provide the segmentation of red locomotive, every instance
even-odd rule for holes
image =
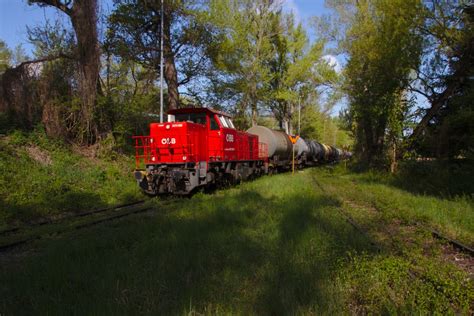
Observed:
[[[211,186],[215,184],[240,180],[259,175],[263,171],[267,155],[265,145],[258,142],[258,137],[249,133],[239,131],[235,128],[231,119],[227,114],[207,108],[187,108],[185,109],[171,110],[168,114],[168,123],[150,123],[150,136],[135,136],[137,170],[135,176],[141,188],[148,194],[152,195],[168,193],[179,194],[187,194],[201,187]],[[142,161],[146,165],[146,170],[138,169]]]
[[[167,123],[150,123],[150,136],[135,136],[136,158],[136,166],[135,177],[143,191],[149,195],[166,194],[188,194],[200,188],[210,187],[247,179],[277,170],[287,169],[291,166],[292,152],[295,151],[298,166],[311,165],[324,161],[335,161],[344,158],[345,152],[313,141],[308,142],[301,139],[293,146],[287,134],[260,126],[253,127],[246,132],[238,131],[235,127],[229,115],[209,108],[186,108],[169,111]],[[140,168],[144,163],[145,169]]]

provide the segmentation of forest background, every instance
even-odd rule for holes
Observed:
[[[353,150],[361,165],[395,171],[399,160],[415,158],[463,159],[472,157],[474,132],[473,91],[473,7],[466,1],[379,0],[375,1],[326,1],[327,14],[313,17],[305,23],[290,10],[285,9],[286,2],[266,0],[164,0],[163,46],[165,97],[165,109],[192,106],[206,106],[224,110],[233,114],[238,127],[244,129],[255,124],[284,129],[290,133]],[[99,9],[105,3],[95,0],[29,0],[28,6],[54,8],[62,18],[45,20],[43,24],[28,26],[28,39],[35,49],[28,55],[21,46],[12,48],[0,41],[0,132],[5,133],[15,129],[31,130],[41,126],[49,137],[84,146],[94,146],[106,140],[117,150],[128,150],[133,134],[146,134],[147,124],[159,115],[161,1],[114,0],[106,13]],[[301,130],[297,125],[301,108]]]

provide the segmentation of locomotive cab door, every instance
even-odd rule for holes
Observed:
[[[209,121],[208,126],[208,141],[209,161],[221,161],[224,159],[223,152],[223,148],[222,135],[220,123],[216,114],[212,114],[207,116]]]
[[[238,154],[243,152],[242,144],[242,140],[240,139],[238,134],[230,118],[220,115],[218,115],[219,120],[223,128],[221,129],[222,135],[223,144],[224,158],[227,161],[234,161],[239,159]]]

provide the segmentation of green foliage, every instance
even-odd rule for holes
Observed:
[[[472,196],[474,193],[474,184],[472,180],[474,176],[474,161],[471,159],[459,159],[461,160],[442,161],[444,160],[422,161],[407,161],[403,162],[397,175],[392,179],[393,183],[407,190],[421,194],[435,195],[452,199]]]
[[[401,136],[404,119],[404,115],[408,108],[404,92],[407,88],[409,74],[412,69],[417,69],[420,62],[421,47],[422,39],[413,29],[418,25],[423,8],[421,2],[417,0],[411,1],[359,1],[349,9],[354,11],[354,17],[347,20],[345,39],[343,45],[349,56],[346,71],[346,91],[349,96],[352,121],[357,143],[356,150],[363,160],[372,165],[376,165],[384,162],[387,145],[391,142],[396,142]]]
[[[315,103],[319,96],[317,89],[322,84],[329,84],[338,80],[335,72],[322,57],[324,48],[324,42],[311,43],[301,23],[296,23],[293,15],[283,13],[280,4],[276,2],[227,0],[229,1],[211,1],[208,19],[215,27],[219,41],[211,58],[216,72],[220,75],[211,87],[216,95],[228,102],[242,124],[256,123],[259,112],[272,112],[282,129],[287,129],[291,133],[295,133],[294,121],[298,103],[302,103],[303,107]]]
[[[474,84],[471,82],[464,85],[463,89],[458,92],[456,96],[453,96],[435,117],[426,129],[424,134],[418,139],[417,148],[417,153],[427,157],[452,158],[466,158],[470,159],[474,158]]]
[[[107,70],[107,81],[105,87],[105,95],[99,97],[97,107],[98,117],[102,121],[102,125],[108,126],[114,138],[118,150],[129,151],[132,144],[132,135],[146,135],[149,131],[149,123],[158,119],[159,107],[159,90],[154,84],[155,73],[146,69],[133,62],[130,62],[109,60]]]
[[[74,152],[62,143],[48,138],[43,129],[37,128],[33,133],[27,133],[16,131],[0,139],[0,226],[21,221],[30,221],[39,217],[59,215],[64,212],[76,212],[140,198],[140,193],[131,174],[134,164],[133,159],[116,153],[105,142],[99,145],[98,155],[103,159],[86,158]]]
[[[208,54],[213,50],[214,40],[212,26],[206,23],[203,18],[204,5],[198,1],[191,0],[183,1],[166,1],[164,8],[164,49],[165,71],[164,78],[169,90],[172,83],[168,73],[176,71],[173,85],[185,87],[188,94],[193,95],[193,101],[198,101],[200,96],[199,89],[200,83],[199,79],[204,80],[208,72]],[[159,79],[160,61],[160,48],[161,6],[160,2],[129,0],[123,1],[115,0],[113,10],[108,17],[107,33],[104,48],[106,52],[120,58],[122,62],[128,63],[132,62],[145,68],[149,73],[154,75],[153,80]]]
[[[308,105],[301,110],[301,136],[307,139],[313,139],[326,144],[335,146],[346,149],[351,147],[353,141],[350,135],[341,125],[339,119],[331,117],[324,113],[314,106]],[[293,117],[293,126],[297,127],[298,124],[297,117]]]
[[[12,53],[4,41],[0,40],[0,75],[5,72],[5,71],[10,65],[11,61],[11,57]]]
[[[220,82],[216,82],[215,90],[222,95],[229,92],[239,97],[235,99],[235,111],[238,116],[245,116],[249,114],[251,121],[255,123],[258,115],[258,111],[268,97],[268,86],[272,76],[267,63],[274,55],[274,51],[271,41],[271,37],[276,35],[281,15],[279,7],[267,1],[248,1],[226,0],[224,1],[210,1],[208,16],[208,21],[216,27],[218,41],[218,45],[210,57],[216,71],[223,74],[219,78]]]

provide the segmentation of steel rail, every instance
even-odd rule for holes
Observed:
[[[133,208],[129,211],[122,212],[119,214],[114,214],[110,216],[76,224],[66,228],[44,233],[40,233],[32,236],[30,236],[4,244],[0,245],[0,253],[16,248],[23,245],[50,235],[59,235],[68,232],[82,229],[97,225],[103,223],[126,217],[132,215],[142,213],[153,209],[153,206],[145,206],[137,209]],[[128,207],[134,207],[140,203],[127,203],[127,205],[120,205],[119,207],[111,208],[106,209],[112,211],[123,208]],[[175,203],[179,201],[177,198],[173,200],[164,201],[159,206],[166,206]],[[70,219],[79,217],[78,215],[73,217],[67,217]],[[87,215],[99,213],[97,212],[93,212]],[[102,209],[101,212],[105,212],[107,210]],[[56,224],[59,222],[55,222],[51,224]]]
[[[71,219],[88,216],[109,211],[113,210],[117,210],[122,208],[127,207],[143,204],[146,200],[139,200],[141,201],[130,202],[109,207],[93,210],[81,212],[67,216],[63,216],[56,219],[44,220],[37,222],[20,226],[10,228],[0,231],[0,236],[2,236],[17,232],[21,230],[32,228],[49,224],[54,224],[62,222]]]
[[[450,244],[455,248],[460,251],[464,252],[474,258],[474,250],[473,248],[462,243],[454,239],[448,237],[444,235],[438,231],[430,228],[418,222],[414,223],[421,228],[431,233],[436,239],[444,240]],[[379,244],[372,240],[368,234],[342,207],[338,207],[339,211],[352,226],[358,231],[366,237],[373,246],[377,248],[379,252],[383,249]],[[312,174],[312,178],[314,182],[320,189],[324,194],[328,194],[326,189],[322,186],[316,178]]]

